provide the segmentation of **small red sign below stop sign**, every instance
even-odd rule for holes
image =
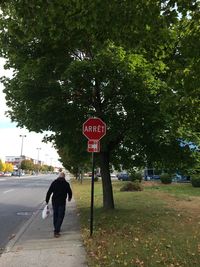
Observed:
[[[83,134],[90,140],[100,140],[106,133],[106,124],[99,118],[90,118],[84,123],[83,124]]]
[[[87,151],[90,152],[100,152],[100,141],[96,140],[88,140],[88,144]]]

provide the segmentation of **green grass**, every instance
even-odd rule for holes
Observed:
[[[140,192],[119,192],[123,182],[113,182],[113,188],[115,203],[115,210],[105,212],[102,208],[102,197],[101,182],[95,183],[94,220],[94,230],[92,239],[89,235],[90,201],[90,181],[84,181],[82,185],[74,180],[73,185],[73,189],[80,214],[83,239],[87,251],[89,267],[112,266],[116,267],[127,266],[169,267],[180,266],[185,267],[196,266],[200,267],[200,213],[197,213],[195,216],[184,209],[180,211],[170,206],[167,200],[167,196],[178,196],[179,202],[187,197],[200,196],[200,190],[193,188],[189,185],[157,185],[146,187],[144,191]]]
[[[196,188],[191,185],[191,183],[173,183],[169,185],[164,185],[158,182],[157,184],[153,184],[153,185],[145,188],[148,190],[156,190],[170,193],[177,196],[200,196],[200,188]]]

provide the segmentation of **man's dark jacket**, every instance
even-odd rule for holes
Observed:
[[[46,195],[46,203],[48,203],[51,195],[53,192],[52,200],[52,204],[55,205],[65,205],[66,203],[66,199],[68,195],[68,200],[70,201],[72,197],[72,191],[69,184],[65,179],[65,178],[60,177],[58,178],[52,182]]]

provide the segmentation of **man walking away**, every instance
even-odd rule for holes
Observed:
[[[69,202],[70,200],[71,202],[72,195],[72,191],[69,184],[65,179],[65,173],[61,172],[56,180],[54,180],[50,186],[46,195],[46,203],[48,204],[50,198],[52,194],[53,217],[54,233],[54,237],[59,237],[60,235],[60,229],[65,215],[66,201],[67,197]]]

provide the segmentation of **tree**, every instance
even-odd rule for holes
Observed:
[[[52,166],[48,166],[48,170],[49,172],[53,172],[54,171],[54,167]]]
[[[179,130],[179,135],[188,140],[198,142],[200,126],[199,120],[200,110],[200,103],[199,96],[200,92],[199,87],[199,71],[200,67],[199,60],[199,41],[200,31],[198,26],[199,24],[199,1],[173,1],[178,3],[175,10],[173,11],[179,14],[179,19],[175,29],[176,31],[176,40],[174,49],[175,51],[169,63],[170,71],[170,76],[169,84],[173,89],[174,101],[170,101],[168,105],[168,109],[173,106],[176,111],[173,116],[176,118],[176,126]],[[167,7],[165,12],[170,13],[170,6]]]
[[[86,168],[87,170],[89,165],[91,169],[91,160],[85,148],[86,146],[86,142],[84,142],[85,146],[81,148],[80,143],[80,138],[70,143],[66,144],[64,139],[60,136],[56,136],[56,143],[58,148],[59,148],[58,152],[61,158],[62,163],[65,168],[75,175],[76,178],[78,178],[80,174],[80,172],[85,170]]]
[[[39,164],[34,164],[34,169],[33,170],[38,173],[42,170],[42,166]]]
[[[0,171],[3,171],[3,163],[1,159],[0,160]]]
[[[5,172],[12,172],[14,168],[13,165],[14,164],[8,163],[6,162],[5,165]]]
[[[48,170],[48,165],[42,165],[41,168],[42,172],[47,172]]]
[[[184,16],[182,20],[180,14],[199,11],[197,1],[188,4],[183,1],[168,1],[142,0],[128,1],[56,0],[52,1],[44,0],[31,1],[21,0],[15,2],[7,0],[0,4],[2,10],[1,19],[1,55],[7,58],[7,67],[14,68],[14,78],[4,80],[7,104],[10,108],[8,115],[21,126],[25,126],[30,130],[38,132],[50,130],[54,133],[50,138],[54,141],[65,166],[78,167],[80,161],[83,166],[86,147],[86,141],[81,132],[83,122],[90,116],[100,117],[106,123],[108,128],[107,135],[101,140],[101,152],[96,157],[96,161],[101,168],[103,191],[103,207],[109,209],[114,207],[114,203],[109,169],[111,163],[118,167],[122,165],[126,167],[150,165],[156,162],[163,165],[170,165],[178,162],[172,152],[176,149],[176,156],[186,155],[193,159],[190,152],[180,148],[178,138],[182,136],[186,125],[195,123],[180,119],[186,114],[187,110],[180,102],[181,95],[186,90],[182,84],[182,76],[181,63],[184,59],[181,53],[182,35],[181,23],[190,19]],[[177,114],[177,110],[182,110],[181,114]],[[195,112],[195,121],[199,115]],[[179,74],[175,80],[175,73]]]
[[[30,171],[34,169],[34,163],[30,160],[23,160],[21,163],[21,169],[24,170],[29,170]]]

